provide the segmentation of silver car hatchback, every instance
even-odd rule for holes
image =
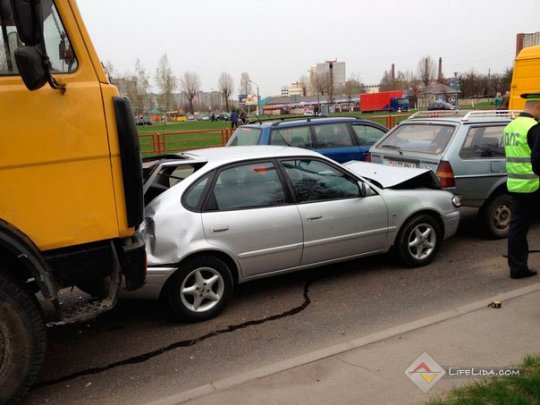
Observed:
[[[435,258],[441,242],[455,233],[459,222],[459,199],[448,192],[441,190],[433,173],[425,169],[397,170],[393,168],[356,161],[341,165],[315,152],[291,147],[263,146],[239,147],[192,151],[145,163],[145,220],[140,229],[145,239],[148,262],[147,283],[142,289],[130,293],[130,297],[151,298],[163,297],[178,318],[193,321],[209,319],[223,309],[236,283],[386,252],[393,248],[401,262],[408,267],[425,265]]]
[[[489,236],[497,238],[507,237],[511,213],[510,200],[506,186],[505,158],[503,140],[503,130],[513,117],[518,115],[519,111],[430,111],[417,113],[395,127],[373,145],[368,158],[371,162],[400,167],[430,168],[437,176],[443,188],[461,197],[463,206],[476,207],[484,229]]]

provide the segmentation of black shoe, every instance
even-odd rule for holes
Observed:
[[[518,272],[512,273],[511,271],[511,278],[514,279],[518,279],[530,277],[535,276],[537,275],[537,271],[533,270],[527,270],[529,271],[522,272]]]

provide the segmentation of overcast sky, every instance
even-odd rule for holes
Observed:
[[[346,62],[347,77],[354,73],[366,84],[378,84],[386,70],[395,62],[396,70],[417,72],[418,61],[423,57],[443,58],[443,72],[447,78],[455,72],[469,72],[472,68],[478,73],[501,73],[514,62],[516,33],[540,32],[540,0],[331,0],[228,0],[77,0],[84,19],[100,58],[113,64],[116,75],[132,71],[138,57],[153,79],[158,60],[165,53],[174,72],[179,77],[186,71],[198,72],[203,91],[218,90],[218,76],[223,71],[232,74],[237,95],[241,72],[247,72],[252,80],[259,84],[261,96],[279,95],[281,87],[297,80],[318,62],[335,59]]]

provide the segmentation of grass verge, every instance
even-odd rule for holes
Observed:
[[[519,377],[497,377],[478,381],[463,387],[455,388],[443,396],[431,399],[427,404],[432,405],[491,404],[516,404],[540,404],[540,354],[527,356],[519,367],[521,374]]]

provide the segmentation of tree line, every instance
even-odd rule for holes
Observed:
[[[202,109],[200,103],[197,105],[197,96],[201,91],[201,81],[197,72],[187,71],[179,76],[175,75],[169,63],[166,53],[159,60],[153,77],[157,94],[151,94],[151,76],[138,59],[135,61],[134,72],[116,76],[111,62],[105,62],[105,67],[122,94],[130,98],[135,114],[141,114],[151,108],[157,108],[163,111],[174,111],[180,108],[193,114],[197,110]],[[457,73],[448,78],[438,71],[436,61],[428,55],[419,60],[416,72],[408,71],[395,71],[394,66],[389,70],[385,71],[379,84],[379,91],[394,90],[407,90],[412,94],[417,94],[420,89],[433,83],[441,83],[449,85],[461,91],[460,98],[490,97],[510,89],[512,74],[512,67],[499,74],[480,74],[473,70],[463,73]],[[358,75],[352,74],[344,84],[337,86],[328,74],[310,74],[310,76],[302,75],[296,84],[301,90],[303,96],[326,96],[331,104],[337,95],[344,96],[351,100],[359,94],[365,92],[366,86]],[[232,106],[230,104],[234,86],[234,80],[228,72],[221,72],[218,78],[218,90],[226,104],[222,106],[228,112]],[[252,84],[248,72],[243,72],[240,77],[238,94],[252,94]],[[186,105],[178,106],[174,96],[178,92],[183,93],[187,101]]]
[[[456,72],[452,77],[445,77],[442,72],[438,72],[435,60],[429,56],[425,56],[419,60],[416,73],[409,71],[405,72],[399,71],[396,72],[392,69],[385,71],[382,78],[379,86],[381,91],[392,90],[400,90],[404,89],[411,90],[413,94],[417,94],[418,90],[423,86],[427,86],[433,83],[440,83],[452,86],[460,91],[460,98],[493,97],[498,92],[503,93],[510,90],[513,70],[510,66],[503,71],[505,72],[493,74],[491,73],[485,74],[477,73],[472,69],[467,72],[462,73]]]

